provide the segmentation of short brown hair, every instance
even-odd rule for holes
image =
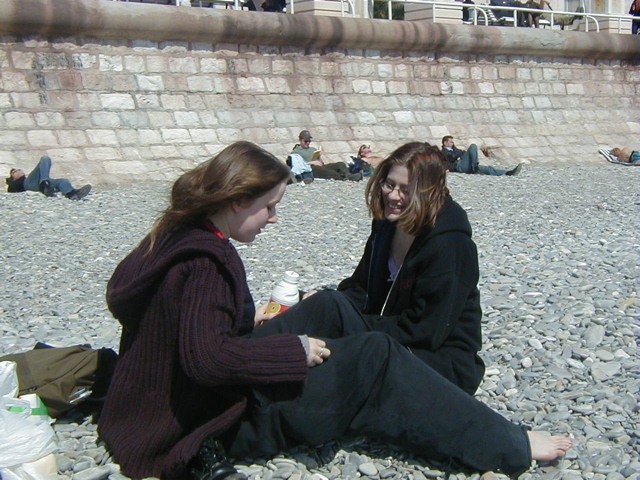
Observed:
[[[453,138],[453,136],[447,135],[442,138],[442,145],[444,145],[445,141],[450,140],[454,139]]]
[[[157,221],[151,233],[151,250],[156,237],[162,232],[177,228],[187,228],[197,226],[219,210],[232,202],[249,202],[261,196],[279,184],[288,180],[290,176],[289,168],[269,152],[250,142],[240,141],[228,146],[215,156],[180,176],[174,184],[171,193],[171,204]]]
[[[446,182],[445,158],[437,147],[421,142],[411,142],[400,147],[390,154],[375,170],[365,189],[366,202],[371,215],[375,219],[384,219],[384,201],[382,193],[382,184],[386,179],[393,166],[403,166],[407,168],[409,175],[408,193],[409,201],[407,207],[398,219],[398,226],[410,235],[418,235],[428,232],[435,224],[437,215],[449,194]]]

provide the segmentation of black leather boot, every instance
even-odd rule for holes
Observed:
[[[51,184],[49,180],[43,180],[39,185],[39,191],[47,197],[55,197],[56,190],[55,189]]]
[[[201,446],[197,457],[192,463],[190,471],[190,480],[245,480],[248,478],[242,473],[238,472],[228,460],[225,452],[220,442],[212,438],[208,438]]]

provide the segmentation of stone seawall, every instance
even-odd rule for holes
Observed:
[[[4,0],[0,7],[0,172],[16,165],[29,169],[43,153],[53,157],[55,173],[98,183],[117,183],[141,179],[173,179],[178,171],[200,162],[232,141],[243,139],[257,142],[284,159],[301,129],[309,129],[329,161],[346,160],[361,143],[373,144],[375,151],[383,155],[405,141],[420,140],[438,144],[445,133],[453,135],[461,146],[476,143],[490,155],[486,164],[601,162],[596,149],[607,146],[640,145],[639,39],[626,35],[550,31],[519,28],[480,27],[226,11],[86,0]]]

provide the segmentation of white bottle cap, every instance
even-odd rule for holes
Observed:
[[[283,277],[285,281],[292,283],[297,283],[299,278],[299,276],[296,272],[292,271],[286,271]]]

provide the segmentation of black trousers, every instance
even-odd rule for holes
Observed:
[[[368,436],[401,446],[429,458],[453,462],[479,471],[498,470],[515,477],[529,468],[532,459],[525,428],[512,423],[444,378],[387,335],[379,332],[358,332],[335,339],[341,327],[358,329],[357,322],[321,322],[322,310],[318,306],[329,302],[315,295],[255,330],[251,337],[263,337],[283,331],[324,338],[332,354],[323,364],[311,368],[305,383],[267,385],[255,387],[246,417],[226,438],[225,443],[231,456],[273,454],[300,444],[314,445],[345,436]],[[348,298],[333,295],[334,307],[350,311]]]

